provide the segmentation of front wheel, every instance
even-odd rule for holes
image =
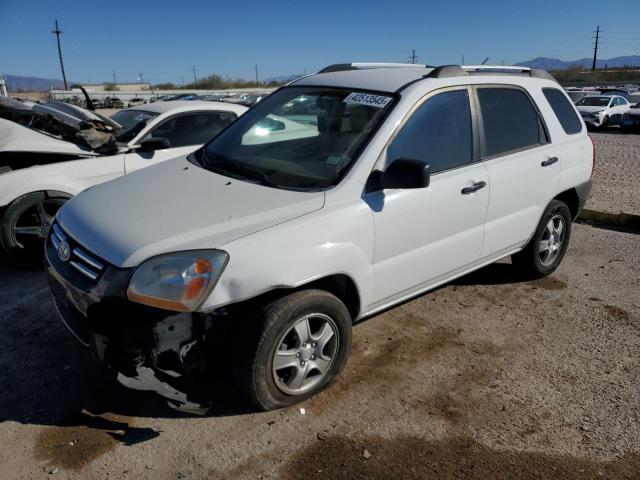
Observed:
[[[287,406],[311,397],[331,385],[343,370],[350,352],[352,320],[346,306],[332,294],[319,290],[306,290],[294,293],[274,301],[263,307],[252,322],[251,329],[239,334],[236,352],[236,378],[239,386],[254,405],[263,410],[270,410]]]
[[[533,236],[525,248],[512,256],[512,261],[515,267],[519,269],[521,273],[530,278],[540,278],[550,274],[557,269],[563,258],[569,243],[571,233],[572,221],[570,210],[566,204],[554,199],[548,206],[543,215]]]
[[[4,213],[0,227],[0,237],[1,243],[9,257],[18,262],[24,264],[34,265],[41,264],[44,241],[58,209],[66,202],[67,198],[48,195],[44,192],[35,192],[21,197],[12,202]]]

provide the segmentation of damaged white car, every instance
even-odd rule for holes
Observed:
[[[39,261],[45,238],[55,213],[65,201],[87,188],[157,163],[189,153],[210,140],[245,111],[247,107],[218,102],[204,102],[184,101],[156,103],[119,111],[110,118],[63,102],[49,102],[42,105],[33,104],[27,106],[4,100],[0,107],[0,135],[0,245],[12,257],[21,262]]]

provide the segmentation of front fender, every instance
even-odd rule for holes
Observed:
[[[230,260],[218,283],[200,309],[205,311],[250,299],[272,290],[283,288],[296,288],[331,275],[340,274],[348,276],[355,283],[360,299],[361,311],[366,311],[366,306],[370,303],[373,290],[371,261],[373,252],[373,220],[370,208],[362,201],[352,207],[333,211],[322,211],[268,229],[230,243],[220,248],[229,253]]]

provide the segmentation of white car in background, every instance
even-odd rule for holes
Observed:
[[[589,126],[597,128],[605,128],[611,125],[619,125],[624,114],[630,109],[631,105],[624,97],[616,95],[599,95],[595,96],[585,97],[577,101],[575,104],[585,123]]]
[[[189,154],[210,140],[248,109],[243,106],[219,102],[175,101],[149,104],[117,112],[109,119],[77,107],[52,103],[36,116],[41,123],[44,110],[55,117],[56,125],[33,124],[28,127],[0,118],[0,244],[9,255],[21,261],[37,260],[45,237],[54,216],[62,204],[81,191],[98,184],[169,159]]]

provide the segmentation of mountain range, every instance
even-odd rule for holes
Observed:
[[[49,91],[51,88],[58,89],[64,88],[64,84],[62,80],[56,79],[50,79],[37,77],[10,75],[2,75],[6,82],[8,90],[12,92],[26,91],[27,92]]]
[[[546,70],[561,70],[573,67],[591,68],[592,64],[592,58],[586,58],[570,61],[565,61],[554,58],[542,57],[537,57],[527,61],[516,63],[517,66],[524,66]],[[640,56],[635,55],[623,56],[606,59],[599,59],[596,63],[597,68],[617,68],[627,66],[640,66]]]

